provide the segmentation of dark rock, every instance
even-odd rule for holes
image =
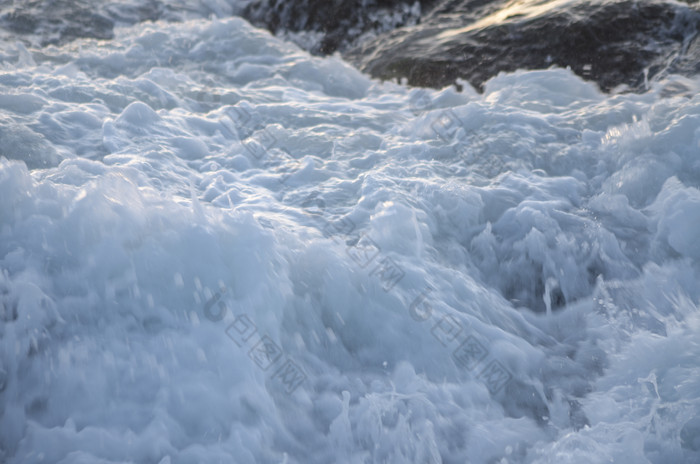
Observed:
[[[687,48],[678,54],[677,58],[673,61],[669,67],[669,72],[677,73],[682,75],[689,76],[700,74],[700,34],[696,34],[687,41]]]
[[[342,51],[368,32],[381,33],[401,26],[413,24],[419,19],[420,9],[413,6],[419,3],[424,9],[436,1],[434,0],[349,0],[254,0],[242,11],[242,16],[257,26],[266,28],[275,33],[282,31],[300,32],[304,31],[321,33],[322,37],[319,43],[314,44],[310,51],[317,54],[329,54],[338,50]]]
[[[645,71],[648,78],[670,72],[698,73],[698,46],[697,32],[700,27],[700,13],[693,7],[653,1],[584,2],[562,5],[555,2],[540,4],[535,0],[508,7],[505,2],[482,0],[446,1],[437,6],[415,26],[394,30],[356,47],[345,54],[346,58],[371,75],[383,79],[406,78],[411,85],[439,88],[454,83],[457,78],[464,78],[479,90],[486,80],[502,71],[548,68],[553,65],[570,68],[581,77],[597,82],[605,92],[622,84],[637,89],[645,87]]]

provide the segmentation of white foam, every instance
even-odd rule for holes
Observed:
[[[698,271],[700,96],[667,96],[661,84],[646,94],[604,95],[568,71],[556,69],[500,75],[486,84],[486,93],[424,90],[373,81],[336,58],[315,58],[236,19],[147,24],[117,30],[117,39],[3,53],[0,185],[0,459],[5,462],[604,462],[698,462],[700,451],[693,437],[700,414],[698,347]]]

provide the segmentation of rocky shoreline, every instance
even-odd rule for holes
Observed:
[[[672,73],[694,75],[700,72],[700,13],[696,5],[661,1],[525,1],[521,2],[470,0],[423,1],[412,6],[393,0],[370,2],[353,1],[341,2],[256,0],[247,7],[243,14],[255,24],[265,26],[275,33],[284,30],[319,32],[322,37],[312,52],[329,53],[341,51],[343,57],[375,78],[405,80],[411,85],[438,88],[454,84],[459,77],[480,90],[485,81],[501,72],[522,69],[544,69],[552,66],[567,67],[585,79],[595,81],[604,92],[616,89],[644,90],[650,79]],[[373,21],[379,14],[390,15],[403,12],[382,26]],[[404,12],[421,10],[420,18],[411,17]]]
[[[690,8],[672,3],[624,1],[614,2],[568,2],[553,1],[546,4],[524,3],[513,7],[503,4],[504,8],[483,16],[467,11],[458,15],[440,10],[429,15],[417,26],[393,31],[348,52],[345,56],[362,70],[382,79],[407,78],[409,85],[440,87],[452,84],[458,78],[465,79],[479,90],[485,81],[503,71],[514,71],[518,69],[544,69],[552,66],[567,67],[583,78],[597,82],[602,90],[610,91],[620,86],[643,90],[648,80],[665,73],[676,72],[695,74],[700,70],[697,32],[700,27],[700,14]],[[475,10],[489,9],[493,3]]]
[[[402,80],[413,86],[443,88],[463,78],[480,91],[485,81],[499,73],[523,69],[545,69],[552,66],[567,67],[585,79],[596,82],[603,91],[645,90],[651,80],[673,73],[689,76],[700,74],[700,5],[697,0],[682,3],[666,0],[553,0],[549,1],[527,0],[517,2],[502,0],[333,0],[254,0],[246,3],[228,2],[228,9],[209,10],[206,2],[187,10],[195,17],[238,15],[318,55],[338,53],[361,70],[383,80]],[[82,37],[110,39],[116,25],[158,20],[179,21],[189,16],[174,13],[166,2],[152,0],[148,2],[96,3],[91,0],[34,0],[18,5],[0,0],[0,25],[5,37],[41,36],[40,46],[63,43]]]

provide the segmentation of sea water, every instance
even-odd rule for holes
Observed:
[[[0,51],[0,461],[10,463],[664,463],[700,463],[700,80],[674,77],[650,84],[647,93],[604,93],[564,68],[503,74],[489,80],[482,95],[467,85],[431,91],[370,79],[336,57],[317,58],[238,19],[207,18],[178,23],[154,22],[116,29],[112,41],[81,40],[40,48],[7,41]]]

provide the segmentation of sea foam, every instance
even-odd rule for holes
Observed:
[[[114,41],[81,40],[55,48],[9,47],[0,52],[0,457],[3,462],[263,463],[388,462],[632,463],[697,462],[700,458],[699,244],[700,210],[700,99],[697,80],[671,77],[643,94],[606,94],[563,68],[503,74],[489,80],[482,95],[468,86],[432,91],[372,80],[336,57],[318,58],[234,18],[146,24],[117,29]]]

